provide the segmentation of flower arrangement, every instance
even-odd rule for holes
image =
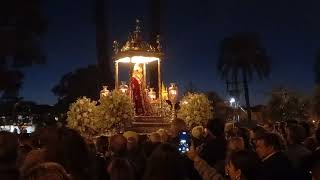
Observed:
[[[97,105],[96,107],[97,101],[93,101],[89,98],[83,97],[81,98],[80,98],[75,102],[70,105],[69,110],[67,113],[67,126],[71,128],[79,131],[82,136],[87,137],[94,136],[97,134],[96,127],[97,118],[96,120]]]
[[[189,93],[185,96],[184,96],[180,102],[180,108],[177,113],[178,118],[180,118],[184,120],[189,128],[190,128],[201,125],[205,125],[209,119],[213,117],[212,107],[206,95],[201,93]]]
[[[106,96],[102,96],[99,100],[100,104],[97,108],[97,127],[99,127],[99,131],[105,133],[108,131],[113,131],[118,128],[123,126],[133,121],[134,117],[135,110],[134,109],[134,105],[128,95],[118,90],[114,90],[107,95]]]
[[[161,111],[162,115],[166,121],[169,121],[171,119],[172,115],[172,109],[171,105],[169,105],[166,101],[162,101],[162,107]]]

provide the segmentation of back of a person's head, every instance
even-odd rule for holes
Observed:
[[[4,164],[8,163],[12,163],[16,161],[18,153],[18,138],[13,134],[9,132],[4,131],[0,131],[0,163],[4,163]]]
[[[171,127],[173,132],[172,132],[174,136],[176,136],[183,131],[187,131],[187,126],[184,120],[183,120],[179,118],[175,118],[172,122]]]
[[[24,180],[71,180],[71,179],[66,172],[62,166],[56,163],[52,162],[47,162],[38,165],[34,167],[24,174],[23,174],[21,179]]]
[[[210,119],[207,124],[207,130],[209,130],[213,135],[218,137],[223,136],[224,136],[224,133],[225,121],[219,118],[213,118],[215,119]]]
[[[144,177],[145,180],[179,180],[183,179],[183,174],[181,169],[182,167],[181,161],[181,157],[177,149],[173,146],[165,143],[165,144],[158,145],[156,149],[153,151],[148,160]]]
[[[230,163],[231,162],[236,169],[240,169],[241,171],[241,176],[245,179],[249,180],[258,179],[259,176],[261,172],[261,165],[259,159],[251,153],[246,151],[238,151],[236,152],[232,152],[228,158],[228,163]]]
[[[233,137],[229,139],[228,143],[228,147],[229,151],[234,151],[232,152],[238,151],[245,150],[245,145],[244,141],[242,137]]]
[[[282,149],[282,145],[281,140],[278,134],[272,133],[266,133],[262,135],[258,137],[257,136],[257,140],[261,140],[263,141],[265,146],[270,146],[268,147],[272,146],[275,151],[280,151]]]
[[[65,168],[68,173],[72,174],[74,179],[84,179],[89,177],[92,169],[91,165],[91,155],[87,146],[84,139],[80,135],[77,131],[67,128],[59,128],[56,133],[56,141],[50,142],[47,149],[47,159],[51,161],[56,162],[60,164]]]
[[[96,143],[96,147],[97,151],[101,153],[105,153],[108,149],[108,147],[109,141],[107,136],[100,136],[99,138],[98,136]]]
[[[287,130],[288,134],[287,135],[288,143],[293,144],[298,144],[303,142],[306,137],[306,133],[304,128],[300,125],[296,124],[291,124],[287,126]]]
[[[118,155],[122,155],[126,152],[127,148],[127,140],[124,136],[120,134],[117,134],[113,136],[110,139],[110,149],[113,153]]]
[[[108,168],[108,169],[110,176],[110,180],[132,180],[136,179],[133,177],[135,176],[133,167],[132,166],[128,160],[124,158],[117,158],[113,159]]]

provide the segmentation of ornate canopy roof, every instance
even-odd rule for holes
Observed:
[[[130,62],[137,63],[146,63],[158,60],[162,57],[161,47],[159,34],[157,37],[157,47],[155,47],[143,40],[141,31],[140,20],[136,20],[136,25],[135,30],[131,33],[129,33],[129,35],[128,39],[121,49],[119,47],[119,43],[116,41],[113,42],[114,55],[113,59],[117,62],[122,62],[126,63]]]

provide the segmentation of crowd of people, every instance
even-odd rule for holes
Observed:
[[[4,131],[0,131],[0,180],[7,180],[202,180],[222,180],[226,179],[237,180],[290,180],[294,179],[309,180],[320,180],[320,129],[307,123],[292,121],[277,123],[267,123],[248,128],[231,123],[226,123],[221,119],[208,120],[206,127],[198,126],[188,131],[185,121],[175,118],[170,129],[166,130],[162,129],[147,135],[141,135],[135,132],[129,131],[117,134],[110,137],[102,136],[92,139],[82,137],[77,131],[64,127],[50,127],[38,129],[32,134],[23,133],[19,135]],[[190,133],[191,140],[189,151],[183,153],[178,150],[180,141],[179,134],[186,131]]]

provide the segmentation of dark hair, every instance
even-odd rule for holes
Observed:
[[[13,134],[9,132],[4,131],[0,131],[0,163],[11,163],[16,161],[18,153],[18,138]]]
[[[48,145],[47,152],[47,158],[49,161],[56,162],[60,164],[65,168],[67,172],[71,174],[74,180],[83,180],[90,179],[92,171],[92,161],[91,157],[92,157],[84,140],[77,131],[67,128],[60,128],[56,130],[56,139],[51,141]]]
[[[213,118],[215,119],[210,119],[207,124],[207,129],[215,136],[222,136],[224,135],[224,131],[225,121],[221,119],[217,118]]]
[[[287,138],[291,141],[289,142],[295,144],[299,143],[302,143],[304,140],[306,136],[306,134],[305,130],[301,125],[295,124],[291,124],[287,126],[288,133],[287,136],[288,136]]]
[[[251,129],[251,131],[255,134],[256,138],[262,136],[266,133],[268,132],[264,129],[264,128],[260,126],[257,126]]]
[[[144,180],[165,180],[163,179],[170,180],[182,180],[183,178],[183,173],[182,168],[181,157],[179,153],[175,147],[169,144],[165,143],[158,146],[153,152],[149,158],[147,162],[146,170],[144,176]]]
[[[250,153],[246,151],[238,151],[236,152],[232,152],[229,157],[228,160],[229,164],[231,162],[234,166],[236,169],[240,169],[241,171],[241,175],[247,179],[250,180],[254,179],[258,179],[261,169],[261,165],[259,159],[251,153]]]
[[[113,136],[110,139],[110,150],[118,156],[121,156],[125,154],[127,150],[127,140],[124,136],[120,134],[117,134]]]
[[[311,128],[309,123],[305,122],[300,122],[300,125],[304,128],[305,132],[305,136],[307,136],[305,138],[310,136],[311,134]]]
[[[127,159],[119,158],[114,158],[110,164],[110,180],[134,180],[134,176],[135,176],[133,167]]]
[[[249,135],[249,130],[247,128],[243,127],[239,127],[237,133],[238,136],[243,138],[246,150],[247,149],[248,149],[250,145],[249,138],[250,140]]]
[[[282,149],[282,145],[279,135],[278,135],[274,133],[266,133],[262,135],[257,137],[257,140],[263,140],[265,145],[267,146],[271,146],[275,149],[274,150],[278,151]]]
[[[103,153],[108,150],[108,147],[109,141],[107,136],[101,136],[97,138],[96,144],[96,148],[98,152]]]
[[[47,179],[52,179],[50,178],[57,180],[71,180],[71,179],[67,174],[63,167],[60,165],[56,163],[51,162],[47,162],[38,165],[29,170],[27,173],[22,176],[22,180],[28,180]]]

